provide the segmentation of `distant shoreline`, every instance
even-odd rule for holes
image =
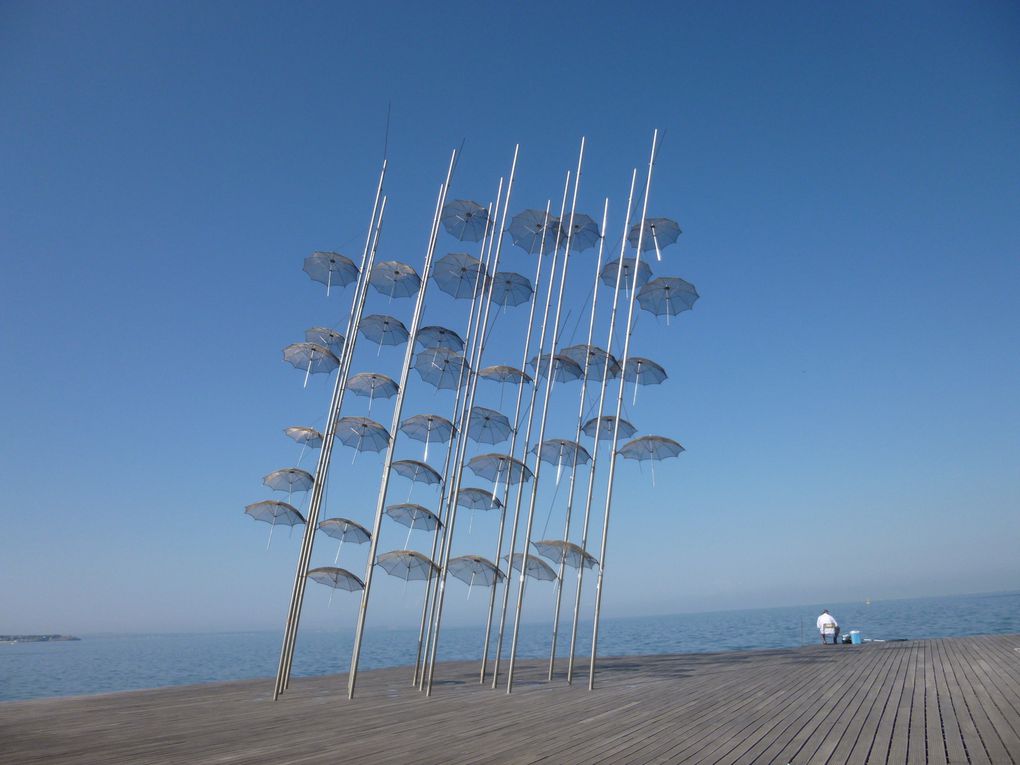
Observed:
[[[50,642],[81,641],[81,638],[69,635],[51,634],[45,635],[0,635],[0,643],[7,643]]]

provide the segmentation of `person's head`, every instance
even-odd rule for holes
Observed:
[[[823,609],[822,613],[824,614],[828,614],[829,613],[827,609]]]

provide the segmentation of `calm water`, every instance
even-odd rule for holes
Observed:
[[[276,631],[239,633],[87,636],[80,642],[0,645],[0,700],[87,694],[172,685],[264,677],[275,675],[281,635]],[[610,655],[741,650],[797,646],[804,642],[818,642],[814,623],[820,607],[797,607],[604,620],[600,634],[600,655]],[[876,602],[871,605],[857,604],[828,605],[845,632],[858,628],[866,639],[920,638],[1020,632],[1020,593]],[[302,632],[293,668],[296,675],[315,675],[345,671],[351,650],[351,633]],[[362,669],[413,664],[417,630],[368,630],[362,654]],[[440,648],[441,660],[479,658],[483,628],[444,628]],[[530,657],[548,656],[550,625],[523,625],[520,655]],[[589,624],[578,641],[586,656],[590,640]]]

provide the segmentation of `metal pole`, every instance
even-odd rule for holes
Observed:
[[[329,457],[322,454],[330,449],[323,448],[320,453],[310,500],[308,516],[292,590],[292,597],[285,626],[285,631],[274,692],[274,700],[278,698],[289,678],[297,618],[302,604],[305,576],[316,529],[316,524],[328,473]],[[349,360],[352,329],[356,331],[357,323],[355,318],[362,290],[367,288],[367,264],[374,232],[378,227],[380,201],[388,162],[384,159],[381,168],[354,295],[349,313],[344,346],[341,355],[341,362],[328,410],[326,428],[331,433],[330,442],[335,431],[335,421],[341,405],[349,366],[344,363]]]
[[[618,424],[622,414],[625,380],[625,369],[629,354],[635,300],[648,203],[657,146],[658,130],[654,130],[653,138],[647,174],[631,289],[628,298],[629,304],[621,368],[620,383],[617,397],[616,418]],[[609,469],[603,527],[599,560],[599,569],[596,586],[592,647],[590,658],[588,686],[589,690],[593,689],[603,582],[605,570],[605,562],[619,435],[619,427],[614,427]]]
[[[510,554],[506,580],[504,585],[494,662],[492,688],[497,688],[506,618],[509,606],[509,598],[512,570],[512,556],[515,549],[524,489],[524,480],[518,482],[516,494],[514,516],[511,528],[511,537],[508,549]],[[549,312],[552,301],[559,250],[559,243],[562,227],[558,221],[556,229],[547,295],[544,309],[537,353],[540,361],[545,345],[545,338]],[[536,379],[532,386],[528,410],[528,420],[522,452],[522,461],[526,461],[526,456],[529,448],[537,401],[538,385],[536,369]],[[561,203],[560,217],[556,220],[561,221],[566,208],[567,195],[569,191],[571,172],[567,170]],[[548,218],[544,225],[540,249],[545,247],[545,232],[548,227]],[[509,499],[509,484],[505,493]],[[526,358],[523,367],[527,365]]]
[[[585,139],[582,137],[574,186],[571,213],[567,232],[554,325],[552,330],[542,417],[540,423],[533,473],[531,495],[523,545],[523,555],[521,565],[521,575],[515,612],[507,681],[507,694],[512,692],[513,677],[526,582],[526,566],[530,545],[541,470],[541,445],[543,441],[549,410],[549,403],[554,382],[555,353],[557,345],[564,290],[567,276],[574,218],[585,145]],[[540,357],[536,369],[536,373],[542,361]],[[511,569],[513,551],[511,548]]]
[[[399,385],[399,391],[394,408],[390,431],[391,437],[384,462],[364,582],[364,589],[361,597],[354,644],[348,678],[348,697],[353,698],[367,613],[368,599],[370,595],[382,518],[386,500],[396,439],[414,351],[413,338],[417,335],[428,285],[432,259],[435,250],[441,214],[455,166],[458,151],[454,150],[451,155],[445,182],[440,186],[432,228],[424,261],[421,285],[414,309]]]
[[[445,587],[458,507],[456,499],[459,492],[465,463],[468,438],[466,431],[462,436],[458,461],[456,465],[455,484],[448,500],[449,505],[439,577],[435,599],[435,612],[428,664],[428,680],[425,695],[431,695],[445,595]],[[464,422],[467,422],[474,403],[478,379],[477,372],[484,354],[492,292],[496,280],[490,279],[484,307],[484,313],[481,325],[481,333],[477,338],[474,362],[468,378],[469,391]],[[515,147],[499,229],[500,233],[504,230],[514,183],[519,152],[519,144]],[[493,274],[498,269],[503,241],[503,237],[498,235],[492,264]]]
[[[604,200],[604,210],[600,232],[602,232],[594,272],[594,282],[590,320],[585,349],[585,360],[579,398],[579,408],[574,442],[579,445],[583,422],[591,347],[598,300],[598,287],[605,241],[605,229],[607,222],[609,199]],[[561,554],[555,598],[554,618],[548,676],[548,680],[552,682],[554,670],[566,556]],[[568,491],[563,539],[564,543],[569,542],[569,535],[578,462],[577,454],[575,450]],[[584,568],[582,559],[579,568]]]
[[[599,449],[604,401],[609,377],[609,358],[607,355],[600,390],[591,466],[589,474],[582,531],[581,547],[586,551]],[[622,260],[626,251],[626,241],[630,223],[630,219],[637,174],[637,170],[633,169],[624,224],[624,231],[621,241],[620,267],[615,281],[607,347],[607,352],[611,351],[616,320],[619,291],[623,273]],[[572,683],[575,651],[581,599],[584,567],[578,569],[577,589],[575,595],[568,664],[567,678],[568,684]]]
[[[533,325],[542,270],[544,249],[544,233],[538,256],[533,291],[530,300],[529,317],[523,351],[521,370],[525,370],[528,361]],[[485,683],[491,629],[498,581],[498,576],[491,589],[486,622],[480,673],[480,683]],[[510,485],[509,481],[503,494],[496,550],[494,561],[498,570],[500,563]],[[509,453],[512,458],[515,451],[519,429],[519,421],[525,381],[521,380],[517,388],[517,393]],[[547,224],[549,218],[551,200],[547,200],[544,219]],[[509,569],[504,581],[509,582]]]

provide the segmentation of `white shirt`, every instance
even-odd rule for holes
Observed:
[[[823,613],[817,618],[817,627],[820,632],[826,631],[827,627],[829,629],[837,627],[838,624],[831,614]]]

